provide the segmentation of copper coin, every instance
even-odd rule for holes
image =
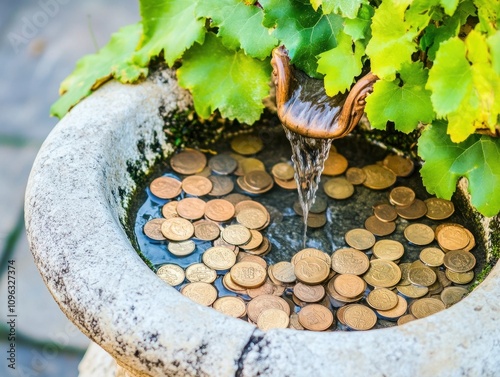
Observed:
[[[311,228],[319,228],[325,225],[327,221],[326,215],[323,213],[319,214],[309,213],[307,220],[307,226]]]
[[[399,186],[392,189],[389,195],[390,200],[392,204],[399,206],[403,206],[403,207],[411,205],[414,201],[416,197],[415,192],[410,188],[403,186]]]
[[[274,185],[274,181],[272,181],[270,185],[261,189],[256,189],[252,187],[247,184],[244,177],[238,177],[237,181],[236,181],[238,185],[241,189],[247,193],[254,194],[262,194],[271,190]]]
[[[291,312],[290,307],[286,301],[282,298],[274,295],[261,295],[256,297],[249,302],[247,306],[247,314],[249,319],[253,322],[257,322],[259,316],[264,310],[273,308],[281,310],[285,312],[289,316]]]
[[[225,175],[231,174],[236,170],[238,166],[238,162],[233,158],[229,155],[225,154],[221,154],[214,156],[209,160],[208,165],[212,171],[218,174]]]
[[[316,331],[322,331],[326,330],[332,326],[334,319],[333,314],[330,310],[319,304],[311,304],[304,307],[299,311],[298,316],[299,321],[301,325],[305,328],[309,330]]]
[[[205,213],[206,202],[201,199],[194,197],[188,197],[190,198],[185,198],[179,201],[177,207],[177,212],[182,218],[190,220],[196,220],[202,218]]]
[[[185,274],[183,269],[179,266],[175,264],[164,264],[158,269],[156,273],[161,279],[167,283],[172,286],[176,286],[182,283],[185,278]]]
[[[462,250],[467,247],[470,241],[468,234],[462,226],[454,224],[449,224],[449,225],[442,227],[439,231],[436,236],[438,242],[441,247],[447,250]]]
[[[282,181],[289,181],[294,179],[294,174],[295,172],[293,166],[290,164],[285,162],[281,162],[276,164],[272,167],[272,168],[271,172],[274,177]]]
[[[174,178],[162,176],[155,179],[151,182],[150,187],[151,193],[157,197],[163,199],[171,199],[177,197],[182,191],[182,183],[178,180]]]
[[[227,289],[238,294],[247,294],[247,288],[241,286],[235,283],[232,279],[230,272],[227,272],[223,277],[223,286]]]
[[[206,195],[211,192],[213,187],[212,183],[208,178],[201,176],[194,175],[185,178],[182,182],[182,188],[186,194],[196,196],[202,196]]]
[[[397,294],[398,300],[398,304],[393,309],[385,310],[377,310],[376,312],[381,316],[385,318],[394,319],[398,318],[407,312],[408,305],[407,301],[401,296]]]
[[[234,184],[231,178],[226,176],[215,176],[211,175],[207,178],[212,182],[212,189],[209,193],[210,196],[223,196],[228,194],[232,192],[234,188]]]
[[[235,206],[240,202],[243,201],[251,200],[252,199],[248,196],[243,194],[237,193],[232,193],[223,197],[222,199],[229,201],[231,203]]]
[[[348,166],[348,162],[346,158],[342,155],[338,153],[330,151],[329,155],[325,161],[324,166],[323,175],[331,176],[335,176],[343,174],[346,170]]]
[[[404,235],[407,240],[412,244],[421,246],[430,244],[434,239],[435,235],[433,229],[427,225],[418,223],[414,223],[407,226],[404,231]]]
[[[345,234],[345,240],[347,244],[353,248],[360,250],[366,250],[372,247],[375,243],[375,237],[372,233],[365,229],[357,228],[358,229],[353,229],[349,231]]]
[[[408,158],[402,156],[394,155],[387,155],[383,162],[384,166],[385,166],[394,172],[397,176],[402,177],[407,177],[413,172],[414,168],[414,164],[412,160]]]
[[[428,209],[426,216],[433,220],[442,220],[446,219],[451,216],[454,212],[454,206],[453,202],[444,199],[436,198],[430,198],[425,200],[425,203]]]
[[[369,284],[374,287],[379,287],[386,288],[395,286],[400,281],[401,277],[401,270],[394,262],[386,260],[381,259],[378,259],[370,261],[370,267],[363,277],[365,281]]]
[[[419,199],[415,199],[411,205],[403,207],[399,206],[396,207],[396,210],[399,216],[405,219],[410,220],[415,220],[420,218],[424,216],[427,212],[427,208],[424,202]]]
[[[206,203],[205,210],[205,215],[210,219],[214,221],[221,222],[228,221],[234,216],[235,212],[235,207],[231,203],[226,200],[222,199],[212,199]]]
[[[174,217],[179,217],[179,216],[176,210],[178,202],[179,201],[171,201],[163,205],[163,206],[161,211],[164,218],[168,219]]]
[[[260,265],[265,269],[269,268],[268,267],[267,262],[262,258],[258,256],[249,254],[245,252],[242,252],[237,255],[237,262],[247,261],[250,262],[254,262]]]
[[[288,190],[293,190],[297,189],[297,184],[295,180],[293,179],[288,181],[284,181],[279,179],[275,177],[274,180],[277,185],[282,188]]]
[[[411,313],[418,319],[423,318],[436,313],[445,309],[446,308],[444,304],[441,300],[433,298],[423,298],[413,302],[411,306]]]
[[[386,288],[376,288],[370,292],[367,297],[367,302],[373,309],[380,310],[389,310],[395,308],[398,302],[397,294],[390,290]]]
[[[250,250],[255,249],[262,245],[264,239],[263,235],[259,231],[254,229],[250,229],[251,237],[249,241],[245,244],[240,247],[245,250]]]
[[[263,311],[261,313],[258,317],[257,322],[257,326],[260,330],[265,331],[276,328],[287,328],[289,324],[289,314],[288,314],[282,310],[274,308],[270,308]]]
[[[167,239],[165,237],[162,233],[161,230],[161,226],[165,219],[152,219],[147,222],[144,226],[143,230],[145,235],[149,238],[153,240],[159,241],[163,241]]]
[[[370,265],[369,260],[365,253],[355,249],[351,248],[342,248],[337,250],[332,254],[331,259],[331,265],[333,270],[339,273],[344,274],[350,274],[361,275],[365,273],[368,269]]]
[[[384,203],[380,203],[382,204],[378,204],[373,207],[374,211],[374,215],[381,221],[387,222],[391,222],[397,219],[398,215],[395,208],[392,205]]]
[[[473,269],[476,263],[476,259],[472,253],[461,250],[453,250],[446,253],[443,260],[445,267],[452,271],[460,273],[464,273]]]
[[[242,261],[244,262],[239,262],[232,266],[230,271],[232,280],[237,284],[243,287],[248,288],[254,288],[264,284],[267,276],[266,271],[262,266],[254,262]]]
[[[294,266],[294,272],[297,279],[304,283],[313,285],[318,284],[324,281],[328,278],[330,270],[330,264],[328,264],[323,260],[319,258],[313,257],[306,257],[297,261]]]
[[[293,288],[294,295],[301,300],[307,303],[314,303],[322,300],[325,295],[325,288],[321,285],[309,285],[299,282]]]
[[[359,304],[352,304],[345,310],[344,315],[344,320],[346,325],[350,328],[354,330],[365,331],[370,329],[374,327],[377,321],[377,317],[374,311],[366,306]]]
[[[258,296],[267,294],[280,296],[284,291],[284,287],[280,287],[276,285],[268,278],[264,284],[259,287],[255,288],[251,288],[247,289],[247,295],[252,298],[254,298]],[[281,292],[281,294],[276,294],[277,292]]]
[[[212,307],[216,310],[224,314],[232,317],[239,318],[243,317],[246,313],[246,304],[242,299],[238,297],[228,296],[218,298],[213,304]]]
[[[207,161],[206,156],[202,152],[192,149],[185,149],[171,157],[170,164],[174,171],[180,174],[186,175],[190,175],[201,172],[205,168]]]
[[[331,264],[331,260],[330,256],[326,253],[318,249],[312,248],[306,248],[301,250],[292,257],[291,262],[293,265],[297,265],[295,264],[302,259],[309,257],[313,257],[318,258],[322,260],[330,266]]]
[[[198,239],[205,241],[212,241],[218,238],[220,234],[220,229],[217,223],[209,220],[199,220],[193,224],[195,229],[194,232],[194,236]]]
[[[227,242],[233,245],[237,246],[242,245],[246,243],[250,240],[251,236],[250,230],[242,225],[238,224],[234,224],[228,226],[222,230],[222,238]]]
[[[397,325],[400,326],[404,324],[408,323],[417,319],[416,317],[415,317],[411,314],[407,314],[402,316],[397,320]]]
[[[259,247],[252,249],[246,249],[246,252],[253,255],[259,256],[263,256],[267,254],[271,249],[271,244],[268,238],[264,237],[263,238],[262,242]]]
[[[379,190],[385,189],[393,185],[396,181],[396,175],[390,170],[384,167],[375,164],[373,165],[368,165],[362,168],[366,175],[366,179],[362,184],[370,189]]]
[[[241,134],[232,139],[230,143],[232,149],[236,152],[242,155],[250,155],[255,154],[262,150],[263,146],[263,142],[258,136],[246,134]]]
[[[281,261],[273,265],[273,274],[276,279],[283,283],[292,283],[296,281],[296,277],[294,273],[294,266],[289,262],[285,261]]]
[[[197,303],[204,306],[210,306],[217,298],[217,292],[216,288],[212,285],[207,283],[201,282],[194,282],[186,285],[182,288],[180,292],[185,296]]]
[[[355,185],[359,185],[363,183],[366,179],[366,173],[360,168],[354,167],[352,167],[346,170],[346,178],[351,184]]]
[[[179,217],[175,218],[167,219],[162,223],[161,230],[163,234],[168,240],[175,241],[183,241],[187,240],[193,236],[194,232],[194,228],[193,224],[189,221],[185,219]]]
[[[335,289],[334,285],[335,281],[340,275],[334,275],[328,282],[326,286],[326,289],[330,297],[337,301],[344,303],[350,303],[358,301],[363,298],[364,294],[364,293],[357,297],[352,298],[348,298],[339,294]]]
[[[381,221],[375,216],[371,216],[366,219],[364,225],[366,229],[372,233],[377,236],[385,236],[390,234],[394,232],[396,228],[396,224],[393,222],[385,222]]]
[[[353,298],[363,294],[366,288],[366,282],[357,275],[349,274],[341,274],[334,280],[334,287],[337,292],[341,295],[348,298]]]

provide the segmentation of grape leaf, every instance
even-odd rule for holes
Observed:
[[[492,61],[492,65],[495,71],[499,76],[500,74],[500,30],[498,30],[495,34],[491,35],[487,40],[488,45],[490,49],[491,57]]]
[[[325,51],[333,48],[337,45],[336,36],[342,28],[342,17],[334,14],[325,15],[315,12],[308,0],[262,0],[258,2],[264,7],[264,18],[263,23],[265,27],[271,28],[275,28],[273,34],[287,49],[292,63],[298,68],[306,72],[309,76],[318,78],[321,77],[317,72],[317,55]]]
[[[394,121],[396,129],[406,133],[413,131],[420,122],[425,123],[431,122],[434,118],[434,113],[430,99],[430,92],[424,88],[427,78],[427,70],[423,69],[423,63],[419,62],[418,63],[406,64],[402,66],[398,77],[394,81],[380,80],[374,84],[373,93],[367,97],[365,110],[372,126],[378,129],[385,129],[387,121]]]
[[[140,0],[140,9],[143,20],[144,31],[144,35],[139,49],[134,56],[134,62],[142,66],[148,65],[151,58],[158,56],[163,51],[165,60],[169,66],[173,65],[175,61],[181,57],[185,50],[191,46],[196,42],[203,43],[205,32],[205,19],[195,17],[194,10],[198,0],[186,0],[182,1],[168,0]]]
[[[447,15],[453,15],[458,5],[459,1],[457,0],[440,0],[440,2]]]
[[[468,181],[468,190],[471,195],[471,203],[481,213],[485,216],[494,216],[500,212],[500,195],[498,195],[498,187],[500,187],[500,139],[476,134],[471,136],[461,143],[453,143],[446,133],[446,124],[442,122],[437,122],[431,126],[426,127],[418,142],[418,152],[425,162],[420,171],[424,184],[428,192],[442,198],[450,199],[455,190],[459,177],[466,177]]]
[[[371,37],[371,29],[370,31],[371,22],[374,12],[374,8],[367,4],[363,4],[360,9],[356,17],[352,19],[348,18],[344,19],[344,32],[352,37],[353,41],[364,39],[366,44]]]
[[[269,30],[262,25],[263,17],[263,11],[259,7],[251,5],[246,5],[240,0],[205,0],[198,3],[195,12],[198,17],[205,17],[211,19],[211,25],[219,28],[217,35],[221,38],[223,43],[227,48],[235,50],[241,47],[245,50],[248,55],[256,58],[263,59],[270,56],[271,51],[278,43],[277,39],[271,36]]]
[[[500,21],[500,0],[475,0],[475,3],[478,8],[478,13],[479,23],[475,29],[490,35],[494,34],[498,28]]]
[[[341,15],[351,19],[355,18],[361,5],[361,4],[365,2],[364,0],[310,0],[311,4],[316,11],[321,4],[322,10],[324,14],[329,14],[333,12]]]
[[[248,56],[241,50],[236,52],[226,49],[214,33],[206,33],[205,44],[192,46],[184,55],[182,65],[177,71],[179,85],[191,91],[196,112],[203,118],[208,118],[217,108],[223,117],[231,119],[237,119],[242,122],[250,124],[259,119],[264,107],[262,101],[269,93],[269,84],[271,69],[269,61],[260,61]]]
[[[342,32],[338,36],[338,46],[319,55],[318,66],[318,72],[325,74],[324,81],[326,92],[329,96],[333,96],[340,92],[343,92],[349,89],[355,77],[360,74],[363,66],[361,59],[364,54],[364,47],[360,42],[356,42],[353,49],[353,42],[350,36]]]
[[[110,41],[100,50],[97,53],[85,56],[77,62],[75,70],[61,83],[60,90],[61,97],[53,104],[50,110],[52,116],[56,116],[61,119],[71,108],[83,98],[87,97],[94,90],[107,81],[113,76],[124,83],[132,82],[147,75],[148,69],[137,66],[131,62],[131,58],[135,49],[139,42],[142,32],[142,25],[138,23],[123,28],[112,35]]]

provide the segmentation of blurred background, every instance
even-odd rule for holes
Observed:
[[[86,54],[95,52],[109,40],[111,34],[121,27],[139,20],[138,0],[1,0],[0,5],[0,223],[0,316],[0,347],[1,351],[0,376],[78,376],[78,364],[90,342],[62,313],[42,281],[28,248],[23,219],[23,204],[25,187],[31,167],[39,148],[58,120],[49,116],[49,108],[58,97],[58,85],[73,70],[78,59]],[[7,308],[7,264],[8,260],[15,260],[16,272],[16,336],[16,370],[8,369]]]

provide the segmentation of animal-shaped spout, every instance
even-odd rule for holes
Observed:
[[[366,96],[373,91],[373,85],[378,78],[374,74],[369,73],[356,82],[349,92],[330,97],[325,92],[323,80],[314,79],[308,76],[303,72],[294,68],[291,64],[285,48],[282,46],[274,49],[272,55],[273,77],[276,88],[276,99],[278,115],[283,125],[294,132],[307,137],[325,139],[335,139],[344,137],[351,132],[358,123],[364,111]]]

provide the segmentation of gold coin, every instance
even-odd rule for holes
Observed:
[[[374,164],[372,165],[368,165],[362,168],[366,175],[366,179],[362,184],[370,189],[379,190],[385,189],[393,185],[396,181],[396,175],[390,170],[384,167],[379,165]]]
[[[170,164],[173,170],[179,174],[188,175],[199,173],[206,167],[207,160],[205,155],[199,151],[192,149],[186,149],[172,156],[170,160]]]
[[[198,239],[205,241],[212,241],[218,238],[220,234],[220,229],[217,223],[209,220],[199,220],[193,224],[194,226],[194,236]]]
[[[169,242],[167,246],[167,249],[174,255],[180,257],[186,256],[192,254],[195,250],[196,246],[194,242],[195,241],[189,240],[185,241],[177,242]]]
[[[474,276],[474,272],[471,270],[472,271],[462,272],[456,272],[449,269],[445,269],[445,275],[447,279],[456,284],[467,284],[473,280]]]
[[[185,178],[182,182],[182,188],[186,194],[196,196],[202,196],[206,195],[212,191],[213,185],[211,181],[206,177],[194,175]]]
[[[329,176],[335,176],[343,174],[346,170],[348,166],[348,162],[346,158],[342,155],[338,153],[330,151],[328,156],[324,163],[324,169],[322,174]]]
[[[392,189],[389,195],[390,201],[392,204],[403,207],[411,205],[414,201],[416,197],[415,192],[411,188],[403,186],[399,186]]]
[[[248,288],[254,288],[264,284],[267,275],[266,273],[266,269],[260,265],[254,262],[242,261],[244,262],[239,262],[232,266],[230,271],[231,275],[231,279],[237,284],[243,287]]]
[[[254,170],[244,175],[243,180],[251,189],[256,190],[261,190],[267,188],[273,184],[273,180],[271,176],[266,171],[258,170]]]
[[[293,190],[297,189],[297,184],[295,180],[293,179],[288,181],[284,181],[279,179],[275,177],[274,180],[277,185],[282,188],[288,190]]]
[[[330,256],[326,253],[318,249],[312,248],[306,248],[301,250],[292,257],[291,262],[295,267],[296,263],[302,259],[309,257],[313,257],[318,258],[324,261],[327,265],[331,266],[331,260]]]
[[[285,261],[281,261],[273,265],[273,276],[278,280],[283,283],[292,283],[296,281],[296,277],[294,273],[294,266],[289,262]]]
[[[433,220],[443,220],[449,218],[454,212],[454,206],[453,202],[444,199],[436,198],[430,198],[425,200],[425,203],[428,209],[426,216]]]
[[[257,248],[262,245],[264,238],[262,234],[258,231],[254,229],[250,229],[251,237],[249,241],[245,244],[240,246],[242,249],[247,250],[252,250]]]
[[[407,226],[404,231],[404,235],[407,240],[412,244],[421,246],[430,244],[434,239],[435,235],[433,229],[427,225],[418,223],[414,223]]]
[[[407,177],[412,173],[414,168],[414,164],[412,160],[408,158],[402,156],[394,155],[388,155],[383,161],[383,165],[393,171],[397,176],[402,177]]]
[[[411,220],[415,220],[420,218],[424,216],[427,212],[427,208],[424,202],[419,199],[415,199],[411,205],[403,207],[399,206],[396,207],[396,212],[397,210],[398,215],[404,219]]]
[[[265,331],[276,328],[287,328],[289,324],[289,314],[282,310],[274,308],[270,308],[261,312],[257,319],[257,326],[260,330]]]
[[[229,249],[222,246],[215,246],[209,248],[203,253],[202,257],[202,261],[210,268],[217,270],[226,270],[232,267],[236,262],[236,256],[233,251]]]
[[[418,286],[411,284],[410,285],[406,285],[404,286],[400,285],[396,286],[397,291],[403,295],[408,298],[413,298],[413,299],[422,297],[428,294],[429,290],[429,288],[424,286]]]
[[[288,163],[284,162],[280,162],[280,163],[275,164],[272,168],[271,172],[274,177],[274,178],[278,178],[278,180],[284,181],[288,181],[293,180],[295,171],[292,165]]]
[[[201,199],[193,197],[189,197],[181,200],[178,203],[176,210],[179,216],[185,219],[190,220],[196,220],[202,218],[205,213],[206,202]]]
[[[383,203],[377,205],[373,207],[374,211],[374,215],[381,221],[387,222],[391,222],[397,219],[398,215],[395,208],[391,205],[389,204]]]
[[[161,228],[162,233],[168,240],[173,241],[183,241],[187,240],[193,236],[194,232],[194,228],[193,224],[189,221],[183,218],[177,217],[167,219],[162,223]]]
[[[242,225],[238,224],[234,224],[228,226],[222,230],[222,238],[227,242],[233,245],[239,246],[245,244],[249,241],[251,237],[251,233],[249,229],[248,229]]]
[[[468,234],[462,226],[455,224],[448,224],[440,229],[436,236],[438,242],[441,247],[447,250],[462,250],[467,247],[470,241]]]
[[[212,305],[217,298],[217,292],[216,288],[212,285],[207,283],[201,282],[193,282],[186,285],[181,289],[180,293],[197,303],[204,306],[208,306]]]
[[[266,214],[266,215],[269,219],[269,213],[266,208],[265,206],[258,202],[251,200],[245,200],[247,201],[242,201],[235,205],[235,215],[238,216],[240,212],[250,208],[254,208],[257,209]]]
[[[159,241],[163,241],[167,239],[165,237],[162,233],[161,230],[161,226],[165,219],[153,219],[151,220],[150,220],[144,225],[143,230],[145,235],[149,238],[153,240]]]
[[[207,202],[206,201],[205,212],[205,216],[211,220],[219,222],[229,221],[235,214],[235,207],[231,203],[226,200],[222,199],[213,199]]]
[[[326,330],[332,326],[334,319],[333,314],[330,310],[319,304],[311,304],[302,308],[298,313],[298,318],[301,325],[306,329],[314,331],[322,331]]]
[[[326,215],[324,214],[319,214],[309,213],[307,220],[307,226],[311,228],[319,228],[325,225],[327,221]]]
[[[400,326],[409,322],[416,320],[417,318],[415,317],[411,314],[407,314],[400,317],[397,322],[397,325]]]
[[[430,247],[422,250],[419,255],[419,259],[426,265],[430,267],[438,267],[442,265],[444,260],[444,253],[441,249],[434,247]]]
[[[394,262],[386,260],[380,259],[370,261],[370,269],[363,275],[363,279],[369,284],[374,287],[386,288],[395,286],[399,282],[401,278],[401,271],[398,266]]]
[[[387,239],[383,239],[376,242],[373,247],[373,255],[380,259],[384,259],[392,261],[398,260],[403,256],[404,252],[404,247],[399,241]]]
[[[393,222],[385,222],[381,221],[375,216],[371,216],[366,219],[364,224],[365,228],[373,234],[377,236],[386,236],[394,232],[396,228],[396,224]]]
[[[237,284],[232,280],[230,272],[228,272],[223,276],[223,280],[222,281],[225,288],[235,293],[243,295],[247,294],[247,289]]]
[[[296,297],[302,301],[308,303],[314,303],[320,301],[324,298],[325,294],[325,288],[321,285],[309,285],[299,282],[293,287],[293,292]]]
[[[267,224],[268,216],[268,212],[264,213],[260,208],[253,208],[249,207],[242,210],[237,214],[236,218],[239,223],[249,229],[260,229]]]
[[[350,329],[362,331],[368,330],[374,327],[377,321],[377,316],[373,310],[364,305],[358,304],[351,304],[345,311],[343,315],[345,323]]]
[[[297,261],[294,267],[294,272],[297,279],[304,283],[313,285],[318,284],[324,281],[328,278],[330,270],[330,265],[323,260],[319,258],[313,257],[306,257]]]
[[[229,177],[225,176],[217,176],[211,175],[207,178],[212,182],[212,189],[208,195],[217,197],[226,195],[232,192],[234,188],[233,180]]]
[[[229,155],[225,154],[221,154],[214,156],[209,160],[208,165],[212,171],[218,174],[223,175],[227,175],[232,173],[236,170],[238,166],[238,162],[233,158]]]
[[[334,287],[337,292],[341,295],[348,298],[354,298],[364,293],[366,286],[366,282],[357,275],[349,274],[341,274],[334,280]]]
[[[170,177],[166,177],[162,176],[155,179],[151,182],[150,186],[150,190],[152,194],[161,199],[171,199],[177,197],[182,191],[182,183],[178,180],[174,178]]]
[[[272,295],[260,295],[250,301],[247,306],[247,314],[249,319],[254,323],[256,323],[260,314],[265,310],[273,308],[281,310],[285,312],[289,316],[291,311],[288,303],[283,298]]]
[[[366,173],[360,168],[354,167],[352,167],[346,170],[346,178],[351,184],[355,185],[359,185],[363,183],[365,181],[366,177]]]
[[[360,295],[357,297],[352,298],[348,298],[339,294],[336,290],[334,286],[335,284],[335,280],[341,275],[334,275],[328,282],[326,286],[326,290],[329,296],[333,299],[339,302],[344,303],[350,303],[358,301],[363,298],[364,294],[364,293]]]
[[[450,286],[452,282],[447,278],[446,273],[447,272],[438,270],[437,272],[437,276],[440,283],[443,287],[444,288]],[[473,272],[472,275],[473,277]],[[458,284],[460,284],[459,282]]]
[[[203,263],[196,263],[191,265],[186,268],[186,277],[188,281],[193,282],[199,282],[212,283],[216,280],[217,276],[216,271],[210,268]]]
[[[258,256],[263,256],[267,254],[271,249],[271,244],[268,238],[264,237],[263,238],[262,242],[259,247],[252,249],[245,249],[246,252],[253,255]],[[244,246],[243,244],[242,247]]]
[[[395,319],[398,318],[403,315],[406,311],[408,307],[407,301],[402,297],[399,295],[397,295],[398,301],[398,303],[395,308],[387,310],[377,310],[376,312],[381,316],[385,318],[391,319]]]
[[[423,318],[436,313],[440,311],[445,309],[445,305],[441,300],[433,298],[422,298],[413,302],[411,306],[411,313],[418,319]]]
[[[163,205],[163,206],[161,210],[163,217],[167,219],[175,217],[179,217],[179,216],[176,210],[178,202],[179,201],[171,201]]]
[[[256,195],[258,194],[262,194],[271,190],[274,184],[274,181],[268,186],[261,189],[257,189],[253,188],[247,184],[244,177],[238,177],[237,181],[236,181],[238,185],[241,189],[247,193]]]
[[[332,178],[325,182],[323,187],[326,194],[331,198],[340,200],[350,198],[354,193],[354,186],[344,178],[339,177],[337,178]]]
[[[360,250],[366,250],[372,247],[375,243],[375,237],[372,233],[365,229],[357,228],[358,229],[353,229],[349,231],[345,234],[345,240],[347,244],[353,248]]]
[[[437,276],[435,272],[429,267],[424,266],[422,267],[411,267],[408,273],[408,278],[412,284],[416,285],[421,286],[429,287],[436,282]]]
[[[460,273],[464,273],[473,269],[476,263],[476,259],[472,253],[461,250],[453,250],[446,253],[444,257],[443,264],[444,262],[445,267],[452,271]]]
[[[400,269],[402,274],[402,277],[398,285],[403,286],[409,285],[412,283],[408,280],[408,276],[409,270],[411,267],[411,263],[402,263],[398,265]]]
[[[241,134],[232,139],[230,143],[232,149],[236,152],[242,155],[252,155],[257,153],[261,151],[263,147],[263,142],[258,136],[245,134]]]
[[[239,161],[238,162],[239,166],[237,170],[235,171],[235,175],[240,176],[244,176],[244,175],[256,170],[265,171],[265,167],[264,163],[260,160],[255,158],[245,158]]]
[[[441,300],[444,304],[446,308],[447,308],[453,305],[463,299],[469,293],[467,289],[462,287],[448,287],[444,288],[440,295]]]
[[[239,318],[243,317],[246,313],[246,304],[241,298],[232,296],[226,296],[218,298],[213,304],[212,307],[216,310],[222,313],[232,317]]]
[[[158,269],[156,273],[161,279],[167,283],[172,286],[176,286],[180,284],[184,281],[185,277],[185,273],[183,269],[179,266],[175,264],[164,264]]]
[[[398,302],[397,294],[386,288],[376,288],[371,291],[368,295],[366,299],[368,304],[374,309],[379,310],[389,310],[395,308]]]
[[[464,228],[465,232],[468,234],[469,240],[469,244],[465,247],[462,249],[465,251],[469,251],[469,252],[474,248],[476,244],[474,236],[467,228]]]
[[[266,270],[268,266],[266,261],[261,257],[244,252],[242,252],[237,255],[237,262],[247,261],[252,262],[254,262],[260,265]]]
[[[337,250],[332,254],[331,259],[331,265],[332,269],[338,273],[343,274],[348,274],[361,275],[365,273],[368,269],[370,265],[368,257],[362,252],[358,250],[351,248],[342,248]]]

